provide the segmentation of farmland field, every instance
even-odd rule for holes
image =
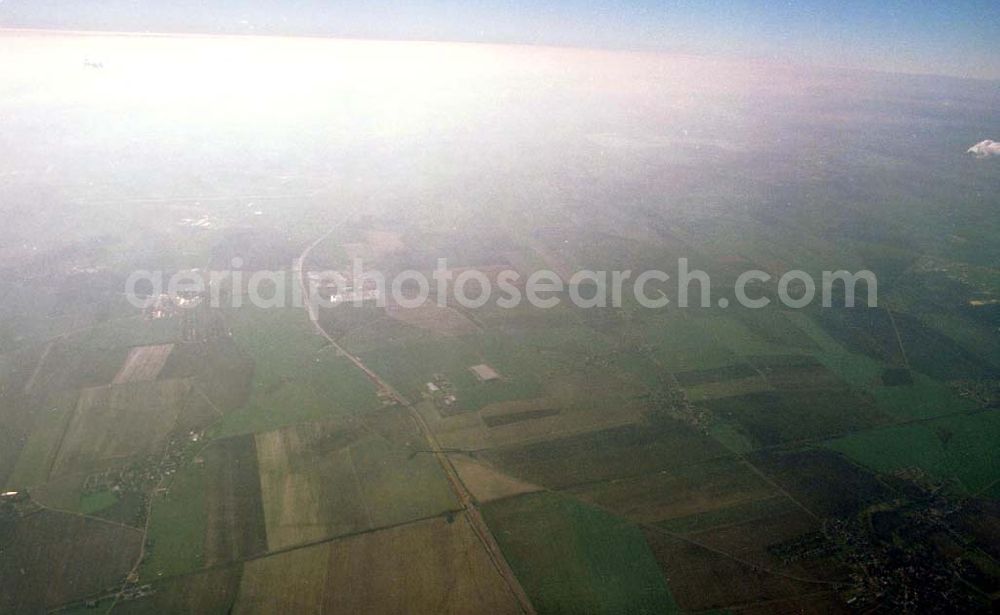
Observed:
[[[52,474],[56,475],[81,468],[97,468],[102,464],[119,457],[154,452],[158,446],[162,446],[175,424],[185,400],[191,391],[190,383],[182,379],[151,382],[139,382],[103,387],[83,389],[68,424],[52,469]]]
[[[659,32],[681,50],[698,39],[678,8],[621,6],[597,23],[565,18],[576,34],[531,45],[433,42],[424,2],[381,24],[422,23],[421,43],[357,40],[348,7],[311,7],[321,18],[287,16],[277,28],[260,9],[234,18],[210,2],[145,11],[61,1],[50,21],[202,15],[235,36],[108,34],[9,29],[38,3],[0,2],[0,455],[0,612],[417,613],[986,613],[1000,610],[1000,149],[1000,93],[994,80],[930,75],[907,34],[940,47],[947,29],[919,28],[913,10],[819,11],[806,0],[792,28],[736,10],[747,39],[781,31],[782,46],[807,37],[816,47],[785,64],[771,59],[775,45],[759,44],[752,58],[728,58],[735,36],[725,20],[713,21],[710,57],[616,44],[622,32]],[[877,48],[892,70],[814,67],[828,13],[851,18],[849,53],[823,55],[845,65]],[[978,73],[995,69],[996,12],[992,5],[952,53]],[[497,42],[511,33],[483,2],[447,16],[472,41]],[[534,6],[515,17],[554,28],[566,13]],[[569,46],[592,30],[607,39],[596,49]],[[310,37],[281,36],[294,23],[311,25]],[[673,10],[670,32],[655,20]],[[877,46],[863,36],[883,28]]]
[[[249,395],[254,371],[254,362],[242,352],[233,340],[227,336],[204,342],[183,344],[175,347],[159,375],[161,379],[180,378],[194,378],[197,384],[198,389],[214,408],[214,412],[227,414],[244,406]]]
[[[207,499],[206,489],[207,477],[204,467],[192,466],[182,470],[173,476],[165,492],[152,495],[151,516],[149,523],[148,541],[151,553],[143,561],[140,575],[143,580],[150,581],[160,577],[168,577],[197,570],[205,565],[205,538]]]
[[[269,549],[274,550],[342,535],[394,525],[432,516],[457,507],[434,457],[416,447],[414,428],[405,415],[391,410],[367,419],[303,425],[255,435]]]
[[[870,401],[850,391],[828,390],[821,393],[813,392],[752,393],[734,397],[711,400],[705,403],[719,419],[734,424],[761,447],[837,434],[885,424],[887,420]]]
[[[132,381],[155,380],[165,364],[174,348],[173,344],[158,345],[137,347],[131,349],[125,362],[113,381],[114,384],[121,384]]]
[[[664,470],[723,455],[725,450],[712,440],[677,422],[666,422],[656,426],[634,425],[619,427],[537,443],[493,449],[483,455],[494,465],[511,475],[529,482],[553,488]]]
[[[876,477],[852,465],[848,460],[821,449],[779,453],[760,453],[751,457],[754,463],[806,508],[824,518],[852,516],[871,506],[893,498],[893,492]]]
[[[385,374],[386,379],[407,396],[418,397],[435,374],[442,374],[454,387],[457,401],[452,412],[467,412],[477,410],[488,404],[535,397],[542,391],[538,376],[540,359],[528,350],[517,346],[499,336],[468,335],[460,337],[447,337],[430,340],[412,340],[396,346],[361,355],[375,369]],[[505,378],[497,381],[481,382],[469,371],[469,367],[486,362],[495,367]]]
[[[242,564],[227,568],[222,568],[200,573],[171,578],[154,584],[155,593],[148,597],[118,603],[114,609],[115,613],[137,614],[153,612],[164,613],[196,612],[203,613],[228,613],[235,602],[242,571]],[[103,602],[97,606],[105,606]]]
[[[762,571],[754,565],[731,559],[716,552],[686,541],[653,531],[647,531],[646,535],[653,553],[671,584],[671,590],[680,609],[695,611],[714,609],[742,602],[770,602],[778,598],[813,593],[815,586]]]
[[[451,519],[437,518],[399,527],[395,527],[254,560],[246,565],[234,613],[280,612],[358,612],[370,609],[376,612],[497,613],[517,613],[517,604],[499,575],[480,549],[464,515]]]
[[[540,612],[637,613],[668,613],[677,611],[674,600],[639,529],[608,514],[566,497],[547,493],[524,495],[494,502],[485,507],[484,514],[497,536],[504,553],[521,579],[533,603]]]
[[[140,530],[69,514],[41,511],[18,521],[4,537],[3,556],[0,560],[0,571],[6,580],[5,590],[0,597],[0,610],[7,612],[39,611],[101,592],[124,576],[138,557],[142,536]]]
[[[481,460],[469,458],[463,455],[454,455],[449,458],[461,479],[478,502],[485,503],[493,500],[541,490],[543,488],[516,479],[499,471]]]
[[[778,495],[775,489],[739,462],[731,458],[722,458],[647,475],[574,488],[570,491],[579,497],[636,522],[656,524],[679,518],[688,518],[772,498]]]
[[[14,489],[39,485],[47,481],[54,465],[69,421],[77,405],[78,392],[70,391],[52,395],[45,405],[50,407],[45,411],[36,413],[33,428],[17,459],[17,464],[7,482],[9,488]]]
[[[946,482],[963,492],[976,493],[991,486],[997,479],[997,470],[1000,459],[995,443],[1000,434],[1000,417],[994,411],[964,415],[959,415],[898,427],[889,427],[855,434],[827,442],[825,446],[842,453],[875,471],[890,472],[915,467],[938,479]]]
[[[226,417],[220,428],[220,435],[232,435],[268,430],[305,421],[339,417],[374,408],[378,404],[371,384],[344,359],[331,352],[314,333],[304,311],[291,309],[263,310],[244,308],[231,312],[230,319],[237,345],[255,362],[249,400],[244,406]]]
[[[265,552],[267,547],[262,499],[255,441],[252,437],[245,436],[220,440],[207,446],[201,454],[206,474],[204,487],[206,500],[204,549],[205,565],[209,567],[240,560]]]

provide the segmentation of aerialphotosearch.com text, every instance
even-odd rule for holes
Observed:
[[[170,273],[142,270],[133,272],[126,280],[125,296],[135,307],[148,308],[167,297],[179,306],[207,300],[212,307],[252,305],[261,308],[354,305],[420,307],[432,303],[442,307],[456,304],[472,310],[492,303],[501,308],[514,308],[525,303],[540,309],[553,308],[566,301],[580,308],[622,307],[627,301],[645,308],[730,307],[729,296],[714,297],[710,274],[690,266],[687,258],[680,258],[672,274],[662,270],[579,270],[566,278],[549,269],[540,269],[527,274],[504,268],[451,268],[443,257],[432,271],[407,270],[389,275],[365,267],[361,259],[355,259],[349,270],[306,271],[298,261],[290,270],[243,271],[241,259],[235,258],[229,270],[216,271],[188,270]],[[869,307],[877,306],[877,278],[871,271],[823,271],[818,280],[803,270],[790,270],[778,276],[753,268],[738,275],[729,294],[741,308],[761,309],[776,301],[787,308],[803,308],[817,301],[824,307],[832,307],[835,296],[844,307],[853,307],[858,297]]]

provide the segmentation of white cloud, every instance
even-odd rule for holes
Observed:
[[[991,156],[1000,155],[1000,142],[987,139],[980,142],[974,145],[967,150],[967,153],[972,153],[977,158],[986,158]]]

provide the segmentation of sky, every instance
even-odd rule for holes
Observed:
[[[415,0],[397,3],[372,0],[99,0],[0,0],[0,28],[48,28],[90,30],[327,36],[331,37],[534,44],[599,48],[632,49],[771,60],[792,63],[1000,80],[1000,2],[961,0],[871,0],[804,0],[780,2],[720,1],[505,0]]]

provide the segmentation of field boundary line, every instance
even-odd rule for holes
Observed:
[[[359,478],[353,458],[353,445],[349,445],[345,447],[351,469],[351,473],[358,490],[358,494],[364,509],[368,527],[372,527],[374,524],[370,508],[367,499],[364,494],[364,487]]]
[[[884,309],[888,315],[894,331],[899,349],[901,353],[904,365],[907,370],[911,369],[907,354],[897,325],[891,309],[887,305]]]
[[[75,511],[49,506],[34,499],[30,498],[33,503],[43,510],[55,513],[70,515],[115,526],[124,529],[140,532],[143,529],[120,522]]]
[[[59,338],[58,337],[50,339],[46,344],[46,347],[35,366],[29,379],[23,389],[23,394],[30,394],[40,373],[46,362],[53,346]]]

